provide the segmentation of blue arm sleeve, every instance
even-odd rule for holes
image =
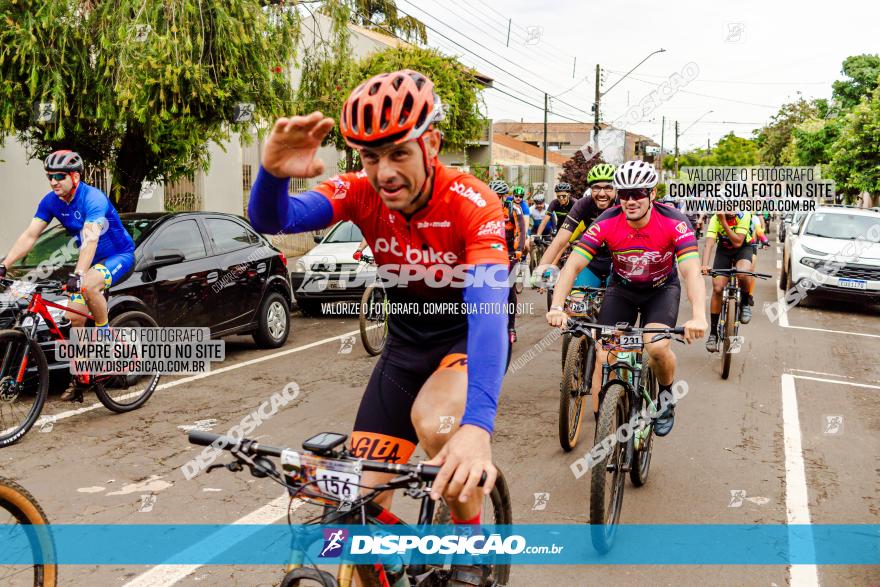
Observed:
[[[252,188],[248,205],[248,214],[251,224],[258,232],[270,234],[294,233],[320,229],[329,225],[333,218],[332,204],[323,194],[310,190],[291,197],[288,193],[290,179],[276,178],[261,167]]]
[[[474,304],[490,304],[486,307],[497,309],[486,313],[471,312],[468,316],[467,354],[468,358],[467,375],[468,379],[467,392],[467,401],[464,416],[461,423],[474,425],[484,429],[491,434],[494,428],[494,424],[508,352],[509,342],[507,334],[507,311],[508,287],[495,287],[484,283],[479,285],[472,285],[464,290],[464,301],[470,308]],[[503,265],[477,265],[483,275],[507,275],[508,268]]]

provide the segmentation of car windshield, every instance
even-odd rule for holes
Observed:
[[[73,264],[78,257],[78,249],[74,237],[70,236],[65,228],[59,225],[54,225],[40,235],[29,253],[21,260],[16,263],[13,267],[34,267],[51,259],[53,265],[64,264]],[[122,221],[123,225],[132,237],[137,246],[143,234],[155,221],[147,219],[127,219]]]
[[[804,234],[813,236],[843,240],[867,240],[873,242],[880,242],[880,217],[874,217],[859,215],[839,213],[828,213],[816,212],[812,216],[805,230]]]
[[[325,239],[323,243],[352,243],[350,242],[360,243],[363,238],[362,234],[359,228],[351,222],[347,221],[337,225]]]

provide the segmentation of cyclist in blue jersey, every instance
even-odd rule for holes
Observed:
[[[68,150],[60,150],[52,153],[45,159],[44,166],[51,189],[40,201],[33,219],[28,227],[18,238],[0,265],[0,277],[5,276],[7,267],[25,257],[52,220],[56,219],[76,241],[80,253],[74,270],[67,281],[67,290],[70,297],[70,308],[82,312],[89,311],[94,318],[96,327],[107,328],[108,320],[107,303],[103,295],[103,290],[127,277],[134,265],[134,242],[123,226],[114,206],[102,191],[82,181],[83,161],[78,153]],[[67,313],[73,327],[83,327],[86,319],[74,313]],[[74,396],[72,387],[61,398],[68,399]]]

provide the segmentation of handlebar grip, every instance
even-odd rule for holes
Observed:
[[[673,334],[680,335],[684,335],[685,333],[685,328],[682,326],[678,326],[680,327],[675,327],[673,330]]]
[[[188,432],[188,438],[190,443],[203,446],[209,446],[219,439],[223,439],[223,443],[224,447],[233,446],[236,444],[235,440],[229,437],[209,432],[197,430],[192,430]]]
[[[423,478],[433,480],[439,474],[441,467],[437,466],[429,465],[423,465],[421,469]]]

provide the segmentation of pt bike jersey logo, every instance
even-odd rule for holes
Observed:
[[[318,558],[337,558],[344,552],[344,545],[349,536],[349,531],[345,529],[339,529],[323,528],[324,543]]]
[[[338,176],[331,178],[330,181],[334,187],[334,192],[331,199],[343,199],[346,197],[347,193],[351,186],[350,182],[343,180]]]
[[[498,220],[493,220],[486,223],[479,227],[477,234],[477,236],[494,235],[504,237],[504,228],[505,224],[504,221]]]
[[[486,206],[486,201],[479,192],[468,186],[456,181],[452,185],[450,188],[451,191],[464,197],[477,206],[481,208]]]
[[[439,252],[429,247],[426,249],[420,249],[412,248],[407,243],[405,251],[395,237],[391,237],[391,239],[380,238],[376,239],[375,245],[372,250],[378,253],[389,253],[398,257],[404,258],[409,264],[422,264],[426,265],[443,264],[451,265],[456,263],[458,256],[451,252]]]
[[[675,229],[681,234],[685,234],[688,232],[688,228],[685,222],[680,222],[676,225]]]

